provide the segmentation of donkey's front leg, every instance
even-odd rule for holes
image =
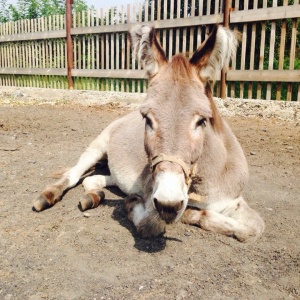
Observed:
[[[81,211],[85,211],[85,210],[98,207],[101,201],[105,198],[105,194],[102,190],[104,187],[111,186],[116,184],[112,177],[113,176],[98,175],[95,175],[87,177],[83,180],[82,184],[85,190],[85,194],[84,198],[80,200],[79,204],[79,208]]]
[[[102,153],[95,151],[90,151],[95,149],[89,147],[81,156],[77,164],[69,170],[62,175],[62,178],[53,184],[45,188],[40,195],[33,204],[33,210],[39,212],[48,208],[52,206],[61,199],[63,194],[66,190],[75,186],[78,182],[83,174],[93,166],[97,163],[98,160],[102,158]]]
[[[221,213],[210,210],[200,210],[189,208],[185,211],[182,220],[185,223],[198,226],[205,230],[212,231],[221,234],[234,237],[241,242],[252,242],[258,239],[262,234],[265,227],[263,219],[258,214],[258,213],[249,207],[242,197],[240,197],[232,201]]]
[[[61,179],[52,185],[43,190],[43,191],[33,204],[33,210],[38,212],[50,207],[60,200],[64,192],[68,189],[75,186],[78,182],[83,174],[96,164],[98,161],[106,158],[107,147],[109,139],[110,131],[110,127],[107,127],[87,148],[80,157],[76,165],[63,174]]]
[[[125,200],[125,207],[127,211],[129,220],[133,222],[136,228],[139,235],[143,238],[147,238],[159,236],[165,232],[166,223],[161,219],[158,213],[155,209],[152,204],[146,201],[138,195],[134,194],[126,197]]]

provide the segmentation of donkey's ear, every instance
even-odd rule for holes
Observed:
[[[149,77],[156,75],[160,67],[167,62],[167,59],[164,52],[159,43],[156,36],[154,27],[147,25],[137,25],[129,31],[131,39],[131,43],[133,51],[133,54],[138,60],[146,71]]]
[[[230,30],[221,26],[215,25],[213,28],[211,33],[207,39],[203,42],[190,59],[190,63],[198,68],[200,77],[205,81],[215,81],[217,77],[219,71],[223,69],[228,67],[230,59],[235,55],[238,43],[238,38],[237,34]]]

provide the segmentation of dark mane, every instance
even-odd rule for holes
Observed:
[[[173,57],[171,62],[169,66],[170,66],[171,70],[172,77],[174,81],[184,81],[193,79],[193,74],[192,67],[187,58],[185,57],[181,54],[178,54]]]

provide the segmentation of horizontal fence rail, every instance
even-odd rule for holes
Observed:
[[[246,1],[238,0],[233,1],[227,0],[155,0],[137,4],[85,11],[72,14],[70,32],[71,46],[67,46],[67,23],[65,14],[30,20],[22,20],[0,24],[0,86],[18,86],[86,89],[135,92],[146,92],[148,83],[145,73],[132,55],[127,32],[137,22],[152,23],[156,28],[159,39],[169,59],[175,54],[181,52],[190,57],[207,36],[210,24],[221,23],[229,23],[230,28],[241,32],[241,44],[229,70],[225,73],[219,74],[215,89],[215,95],[227,95],[233,97],[300,101],[300,47],[299,28],[300,6],[297,0],[280,0],[266,1],[250,0]],[[220,83],[222,77],[226,80],[227,86]]]

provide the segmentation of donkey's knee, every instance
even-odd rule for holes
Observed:
[[[112,179],[111,181],[111,176],[98,175],[94,175],[92,176],[87,177],[83,180],[82,184],[85,190],[85,192],[88,192],[94,190],[100,190],[105,187],[113,184]]]
[[[143,238],[147,238],[159,236],[165,232],[166,223],[160,218],[156,210],[152,208],[147,208],[143,199],[139,195],[133,194],[135,195],[130,195],[125,198],[125,207],[128,214],[128,219],[133,222],[137,230],[137,233]]]

